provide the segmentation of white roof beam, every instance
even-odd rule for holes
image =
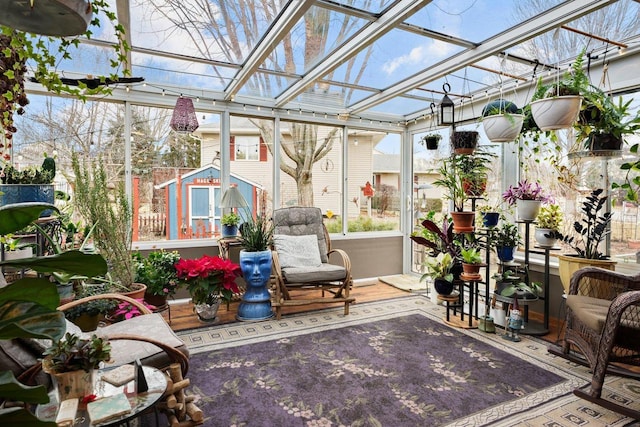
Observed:
[[[255,47],[249,56],[245,61],[241,69],[234,78],[225,90],[225,100],[230,100],[240,89],[245,82],[251,78],[272,51],[276,48],[278,44],[290,31],[311,6],[314,4],[315,0],[301,0],[297,1],[290,1],[274,22],[270,28]]]
[[[476,48],[464,51],[445,60],[381,92],[352,105],[348,108],[348,112],[359,113],[401,94],[435,80],[483,59],[558,27],[566,23],[616,2],[618,0],[573,0],[564,3],[507,30],[496,36],[489,39]]]
[[[320,63],[314,67],[300,80],[292,85],[276,98],[276,106],[282,106],[302,92],[311,84],[336,68],[344,62],[357,54],[363,49],[391,30],[406,18],[414,13],[433,0],[401,0],[393,6],[377,20],[371,23],[358,33],[354,37],[334,51]]]

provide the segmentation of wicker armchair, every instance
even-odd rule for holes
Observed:
[[[591,383],[585,387],[573,391],[580,397],[627,416],[640,419],[640,412],[601,397],[605,374],[610,373],[638,378],[640,375],[637,370],[628,369],[640,365],[640,275],[630,276],[599,268],[589,267],[578,270],[572,277],[567,302],[566,329],[561,351],[551,348],[551,352],[579,363],[588,365],[593,373]],[[581,355],[574,354],[573,350],[577,350]]]
[[[273,260],[273,270],[275,278],[275,297],[272,305],[276,308],[276,318],[280,319],[283,306],[299,305],[321,303],[344,303],[344,314],[348,316],[350,303],[355,302],[355,298],[349,296],[352,281],[350,260],[346,252],[339,249],[331,249],[331,244],[328,233],[324,224],[321,209],[313,207],[290,207],[275,210],[273,215],[275,248],[272,252]],[[305,263],[298,265],[291,265],[285,261],[284,247],[279,248],[278,237],[283,236],[313,236],[313,250],[319,254],[318,265],[312,265]],[[298,295],[302,291],[316,291],[321,290],[321,297],[312,296],[305,298]],[[329,259],[334,253],[342,264],[329,264]],[[298,256],[312,251],[298,248]],[[294,298],[293,292],[297,293]]]

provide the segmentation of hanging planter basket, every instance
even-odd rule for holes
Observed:
[[[441,138],[441,136],[437,135],[430,135],[422,138],[422,141],[427,150],[437,150],[439,145],[439,142]]]
[[[591,133],[588,139],[589,147],[589,151],[617,151],[621,150],[623,143],[623,139],[612,134],[608,133]]]
[[[532,115],[535,122],[542,131],[562,129],[571,127],[576,121],[580,112],[583,97],[575,95],[569,96],[561,96],[543,99],[531,102],[530,106]]]
[[[518,136],[523,128],[524,115],[520,114],[501,114],[484,117],[482,120],[484,131],[490,141],[495,142],[513,142]]]
[[[455,154],[464,154],[468,155],[473,153],[476,149],[479,135],[477,131],[454,131],[452,135],[452,142],[453,150]]]

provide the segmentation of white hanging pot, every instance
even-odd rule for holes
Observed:
[[[571,127],[576,121],[581,108],[582,96],[572,95],[570,96],[561,96],[552,98],[548,98],[531,102],[530,106],[532,115],[535,122],[541,130],[545,131],[550,130],[562,129]]]
[[[511,142],[516,139],[522,128],[524,119],[524,115],[520,114],[501,114],[499,115],[493,115],[485,117],[482,120],[484,131],[490,141],[495,142]]]
[[[516,206],[517,218],[521,221],[534,221],[536,218],[541,206],[541,201],[537,200],[518,200]]]
[[[550,235],[553,233],[553,229],[542,228],[536,228],[535,230],[534,237],[539,246],[543,248],[551,248],[556,244],[557,239],[552,237],[546,237],[546,235]]]

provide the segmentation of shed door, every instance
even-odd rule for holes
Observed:
[[[209,186],[191,186],[190,191],[189,222],[194,233],[200,235],[204,233],[210,233],[214,231],[213,229],[220,214],[217,201],[219,197],[219,187]]]

